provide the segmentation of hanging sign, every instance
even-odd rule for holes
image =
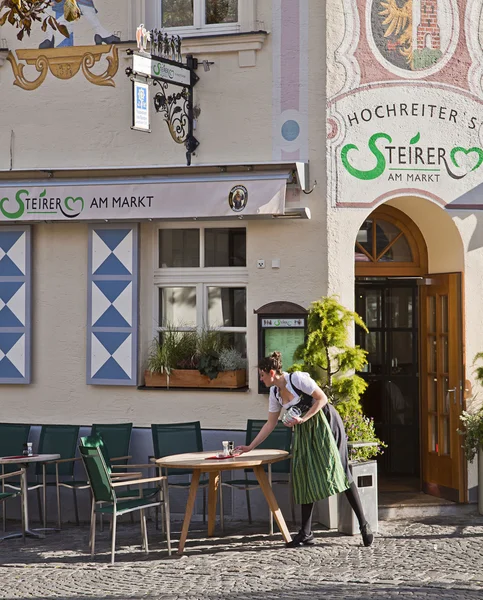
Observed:
[[[134,53],[132,70],[134,74],[141,75],[162,80],[167,82],[184,86],[191,86],[191,71],[187,68],[166,59],[161,59],[150,56],[145,56]]]
[[[132,129],[150,132],[149,107],[149,85],[140,81],[134,80],[133,83],[133,122]]]

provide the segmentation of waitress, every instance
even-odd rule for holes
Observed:
[[[258,365],[260,379],[266,386],[270,387],[268,420],[250,445],[236,447],[242,453],[251,451],[266,439],[277,425],[281,409],[289,410],[293,405],[301,410],[301,416],[294,416],[283,422],[287,427],[294,427],[292,474],[294,501],[301,505],[302,521],[300,530],[286,546],[290,548],[314,545],[314,537],[311,529],[314,502],[344,491],[347,498],[358,519],[364,545],[369,547],[373,541],[373,533],[364,515],[358,491],[349,468],[347,438],[340,415],[328,401],[324,393],[308,373],[298,372],[290,374],[283,372],[280,352],[273,352],[270,356],[263,358]]]

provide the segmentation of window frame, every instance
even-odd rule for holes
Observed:
[[[189,37],[201,35],[219,35],[240,32],[243,28],[243,14],[247,11],[243,4],[253,5],[254,0],[238,0],[238,21],[233,23],[205,24],[206,14],[206,0],[193,0],[193,26],[171,27],[162,27],[162,0],[157,0],[155,8],[155,22],[159,28],[172,34]]]
[[[161,333],[166,330],[159,321],[159,292],[160,288],[179,287],[190,287],[196,289],[196,327],[175,327],[180,331],[195,331],[208,327],[208,287],[235,288],[244,288],[246,292],[246,323],[244,327],[216,327],[221,333],[243,333],[247,337],[248,329],[248,267],[235,266],[231,267],[205,267],[205,229],[213,229],[238,228],[247,230],[246,223],[221,222],[210,222],[192,224],[184,222],[158,224],[154,230],[153,259],[153,290],[154,294],[153,311],[153,337],[157,337]],[[200,233],[200,267],[159,267],[159,231],[168,229],[197,229]]]

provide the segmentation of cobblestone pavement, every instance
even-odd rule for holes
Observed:
[[[165,544],[160,533],[149,523],[150,555],[141,552],[139,526],[126,521],[119,522],[116,565],[110,566],[108,531],[99,534],[96,560],[92,561],[87,553],[88,527],[69,526],[61,532],[50,533],[42,540],[5,540],[0,543],[0,599],[131,600],[258,600],[352,599],[474,600],[483,598],[483,517],[475,515],[456,516],[381,522],[379,533],[372,548],[363,548],[359,536],[343,536],[334,531],[317,530],[316,534],[317,546],[310,548],[285,550],[280,534],[270,538],[266,533],[265,524],[249,527],[244,523],[228,523],[223,537],[206,538],[202,524],[195,524],[190,532],[184,556],[168,557]],[[175,543],[179,534],[175,532],[173,536]]]

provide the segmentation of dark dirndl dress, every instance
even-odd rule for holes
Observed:
[[[349,487],[351,479],[348,463],[346,437],[342,422],[338,413],[331,405],[327,405],[305,423],[294,426],[294,432],[292,473],[294,500],[296,504],[308,504],[331,496],[344,491]],[[312,397],[302,393],[291,383],[294,390],[299,394],[300,400],[297,406],[305,413],[310,407],[313,401]]]

